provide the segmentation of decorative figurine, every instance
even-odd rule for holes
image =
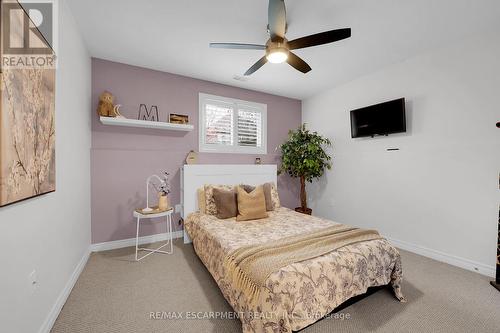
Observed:
[[[188,154],[186,158],[186,164],[196,164],[197,162],[197,153],[193,150],[191,150]]]

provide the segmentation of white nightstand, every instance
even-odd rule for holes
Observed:
[[[133,216],[137,219],[136,240],[135,260],[138,261],[154,253],[173,254],[172,231],[172,220],[171,216],[173,212],[173,208],[169,209],[169,210],[157,213],[146,214],[134,211]],[[161,217],[166,217],[166,227],[168,236],[166,243],[156,249],[139,248],[139,231],[141,220],[142,219],[160,218]],[[138,250],[148,251],[149,253],[139,258],[138,257]],[[170,251],[162,251],[161,249],[170,244]]]

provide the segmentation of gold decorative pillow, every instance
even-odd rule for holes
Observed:
[[[271,184],[271,200],[273,204],[273,209],[277,209],[277,208],[281,207],[281,205],[278,191],[276,186],[274,182],[268,183]]]
[[[234,189],[234,185],[218,185],[208,184],[204,186],[205,190],[205,203],[206,201],[205,213],[209,215],[217,215],[217,209],[213,196],[213,190],[216,188],[223,190],[230,191]]]
[[[216,213],[217,218],[221,219],[225,219],[229,218],[236,217],[238,213],[237,198],[237,194],[234,189],[230,191],[214,188],[213,191],[213,196],[214,200],[217,210],[217,215]]]
[[[205,190],[204,187],[202,187],[197,190],[198,205],[198,209],[200,213],[205,214],[206,208]]]
[[[240,185],[237,188],[238,214],[236,218],[237,221],[243,221],[259,219],[268,217],[266,209],[266,205],[263,186],[261,185],[255,188],[252,192],[248,193]]]
[[[272,183],[266,183],[262,185],[263,187],[265,199],[266,207],[266,211],[270,211],[274,210],[274,205],[272,199],[271,190],[272,192]],[[249,193],[253,191],[256,187],[251,185],[241,185],[246,192]]]

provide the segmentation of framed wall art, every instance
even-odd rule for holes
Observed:
[[[31,43],[24,43],[25,48],[9,54],[9,47],[5,43],[5,38],[2,39],[2,67],[0,71],[1,80],[0,101],[0,206],[6,205],[54,191],[56,182],[55,161],[55,65],[48,63],[43,64],[41,61],[49,59],[55,60],[55,54],[50,45],[37,29],[38,34],[32,34],[29,38],[38,38],[36,49],[30,47]],[[23,32],[30,20],[23,8],[16,2],[10,2],[6,4],[2,0],[1,13],[0,33],[4,36],[4,28],[9,24],[10,41],[23,41],[26,37]],[[6,66],[5,57],[10,59],[14,58],[16,62]],[[30,58],[37,59],[37,63],[29,63]]]

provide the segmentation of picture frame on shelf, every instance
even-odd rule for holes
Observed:
[[[189,117],[188,115],[184,115],[172,113],[170,113],[169,116],[169,121],[170,123],[179,124],[189,124]]]

